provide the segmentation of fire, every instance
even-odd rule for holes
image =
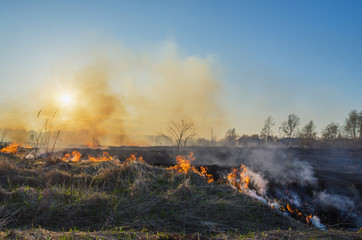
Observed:
[[[187,174],[187,173],[191,171],[196,173],[203,177],[207,180],[208,184],[209,183],[215,182],[214,181],[212,174],[207,173],[207,168],[202,166],[200,167],[200,171],[198,171],[193,165],[192,167],[192,162],[196,159],[191,151],[188,157],[180,155],[176,156],[176,159],[177,163],[175,166],[167,168],[167,169],[171,170],[175,170],[178,172]]]
[[[1,150],[2,153],[14,154],[18,152],[18,148],[20,145],[21,144],[12,143],[14,144],[10,144],[10,145],[3,148]]]
[[[208,183],[210,183],[214,182],[214,180],[212,174],[207,173],[207,168],[202,166],[200,168],[200,175],[205,177]]]
[[[227,179],[232,186],[237,187],[237,169],[235,168],[233,168],[232,172],[228,174]]]
[[[248,170],[245,165],[241,164],[241,165],[239,169],[235,168],[233,168],[232,172],[230,172],[227,176],[227,180],[228,180],[230,185],[237,189],[239,192],[243,192],[242,189],[248,189],[250,181],[250,177],[248,175]]]
[[[75,150],[70,154],[68,153],[64,155],[64,156],[62,159],[63,161],[68,162],[79,162],[81,158],[82,155],[76,150]],[[88,155],[88,158],[90,162],[99,162],[108,161],[112,161],[113,159],[109,154],[109,153],[104,151],[101,156],[96,157],[91,155]]]
[[[88,156],[89,161],[92,162],[99,162],[110,161],[114,159],[108,154],[110,153],[103,151],[103,155],[101,156],[95,157],[91,155]]]
[[[309,225],[310,222],[311,217],[312,219],[312,214],[311,214],[307,216],[306,215],[306,220]]]
[[[302,216],[302,213],[299,212],[298,209],[294,209],[294,211],[288,203],[286,206],[289,212],[293,213],[299,216]]]
[[[128,163],[139,161],[138,162],[146,163],[145,162],[142,157],[141,155],[137,160],[137,156],[136,158],[135,154],[131,154],[129,158],[127,158],[125,163],[127,164]]]
[[[79,161],[81,157],[81,153],[80,153],[76,150],[75,150],[70,154],[68,153],[64,155],[64,156],[62,160],[66,162],[72,161],[73,162],[77,162]]]
[[[195,159],[192,152],[191,152],[187,158],[184,156],[180,155],[176,156],[177,165],[173,166],[174,167],[170,167],[167,169],[176,170],[177,172],[181,172],[186,174],[190,171],[198,172],[191,164]]]

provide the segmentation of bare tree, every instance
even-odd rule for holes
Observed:
[[[315,139],[317,135],[317,132],[315,131],[316,127],[313,121],[311,120],[310,122],[303,127],[300,133],[300,137],[302,138],[311,139]]]
[[[352,110],[348,115],[348,116],[345,121],[345,125],[344,129],[348,137],[352,138],[353,140],[357,140],[358,137],[360,137],[361,128],[360,130],[361,122],[361,117],[359,113],[355,110]]]
[[[297,115],[293,114],[291,114],[287,117],[289,118],[285,121],[283,123],[282,121],[281,130],[284,134],[286,137],[291,138],[295,133],[300,123],[300,119]]]
[[[183,120],[179,123],[177,123],[173,121],[170,122],[167,129],[167,134],[160,134],[163,136],[174,146],[176,147],[177,153],[178,154],[181,147],[185,146],[190,139],[196,135],[196,134],[193,123]]]
[[[301,131],[299,135],[300,139],[301,146],[302,145],[307,146],[311,146],[314,142],[316,138],[317,134],[316,130],[315,132],[316,127],[313,121],[312,120],[304,126]]]
[[[271,136],[272,132],[272,128],[275,124],[275,123],[270,115],[264,122],[264,125],[261,131],[261,137],[265,139],[265,140],[267,143]]]
[[[321,135],[322,133],[322,139],[327,141],[331,141],[337,138],[337,137],[339,133],[339,125],[336,123],[332,122],[329,124],[323,129],[322,130]]]
[[[225,137],[225,141],[226,145],[231,146],[235,146],[236,144],[236,143],[238,136],[236,133],[236,129],[234,128],[227,130]]]

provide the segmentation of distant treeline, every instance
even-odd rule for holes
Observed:
[[[222,146],[237,147],[269,145],[277,144],[289,147],[295,146],[310,147],[327,147],[325,146],[362,148],[362,111],[353,110],[348,113],[342,125],[333,121],[323,127],[319,133],[315,124],[311,119],[305,126],[301,126],[300,116],[293,114],[288,115],[287,119],[277,126],[271,115],[266,119],[261,129],[260,133],[249,135],[239,135],[235,128],[228,129],[222,139],[216,139],[211,130],[211,135],[209,139],[197,137],[197,132],[192,122],[182,120],[179,122],[175,121],[171,121],[168,126],[166,132],[151,136],[145,137],[146,146],[175,146],[178,150],[184,146]],[[32,147],[38,147],[44,142],[49,143],[50,137],[57,133],[59,136],[59,130],[58,132],[45,129],[43,132],[32,131],[28,131],[24,129],[0,129],[0,146],[12,142],[24,143]],[[116,138],[115,146],[126,146],[131,144],[126,141],[126,135],[120,135]],[[97,147],[101,146],[101,140],[95,136],[87,143],[82,144],[89,145],[93,147]],[[72,132],[63,132],[62,135],[70,135]]]
[[[217,140],[212,135],[210,139],[202,138],[192,138],[188,140],[187,145],[190,146],[194,145],[199,146],[235,146],[233,147],[254,146],[277,144],[287,146],[318,147],[332,146],[337,147],[362,147],[362,111],[354,110],[350,111],[342,124],[332,122],[328,124],[318,133],[316,130],[316,126],[311,119],[306,125],[301,126],[299,116],[295,114],[290,114],[286,120],[281,122],[280,126],[276,126],[275,122],[271,116],[266,119],[259,134],[245,135],[238,135],[235,128],[229,129],[225,134],[224,138]],[[154,145],[169,145],[168,141],[164,137],[162,134],[154,138]]]

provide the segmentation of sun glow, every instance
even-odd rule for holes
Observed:
[[[59,100],[63,105],[67,105],[71,104],[73,100],[71,96],[72,95],[70,95],[66,93],[63,94],[59,96]]]

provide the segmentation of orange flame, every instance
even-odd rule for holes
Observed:
[[[77,162],[79,161],[81,157],[81,153],[80,153],[76,150],[75,150],[70,154],[68,153],[64,155],[63,159],[62,160],[66,162]]]
[[[202,166],[200,167],[200,171],[198,171],[193,165],[192,167],[192,162],[196,159],[191,151],[188,157],[180,155],[176,156],[177,165],[173,166],[166,169],[172,170],[176,170],[178,172],[187,174],[187,173],[191,171],[196,173],[203,177],[207,180],[208,184],[209,183],[215,182],[214,181],[212,174],[207,173],[207,168]]]
[[[286,206],[289,212],[293,213],[299,216],[302,216],[302,213],[299,212],[298,209],[294,209],[293,211],[292,207],[288,204]]]
[[[250,178],[247,173],[248,173],[248,170],[245,165],[241,164],[240,168],[239,169],[235,168],[233,168],[232,172],[231,172],[227,175],[227,179],[229,182],[229,184],[235,188],[240,192],[242,192],[242,189],[248,189],[250,181]]]
[[[129,158],[127,158],[125,163],[127,164],[133,162],[138,162],[136,161],[140,162],[145,163],[145,162],[142,157],[143,156],[138,157],[138,160],[137,157],[136,158],[135,154],[131,154]]]
[[[200,168],[200,175],[206,178],[207,182],[210,183],[214,182],[214,180],[212,174],[207,173],[207,168],[202,166]]]
[[[184,156],[180,155],[176,156],[177,165],[176,165],[172,167],[166,168],[171,170],[175,170],[178,172],[186,173],[186,174],[190,171],[198,172],[191,164],[191,162],[195,160],[195,156],[194,158],[192,151],[187,158]]]
[[[311,217],[312,219],[312,214],[311,214],[307,216],[306,215],[306,220],[309,225],[310,222]]]
[[[114,159],[108,154],[110,153],[103,151],[103,155],[101,156],[95,157],[91,155],[88,156],[89,161],[92,162],[99,162],[110,161]]]
[[[14,154],[18,152],[18,148],[20,145],[21,144],[14,143],[12,144],[10,144],[10,145],[3,148],[1,150],[2,153]]]

